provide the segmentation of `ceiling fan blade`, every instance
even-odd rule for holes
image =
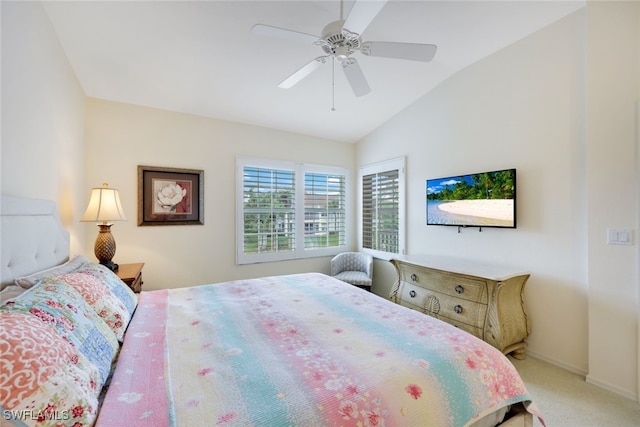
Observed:
[[[393,58],[428,62],[432,60],[435,55],[437,50],[437,46],[432,44],[407,43],[397,42],[364,42],[361,47],[361,53],[369,56]]]
[[[341,63],[346,77],[355,95],[358,97],[368,94],[371,90],[365,77],[357,61],[353,58],[349,58]]]
[[[251,28],[251,32],[257,35],[302,42],[312,44],[318,41],[319,37],[309,34],[262,24],[256,24]]]
[[[312,60],[282,82],[280,83],[278,87],[285,89],[291,88],[300,81],[319,68],[322,64],[326,62],[328,56],[322,56]]]
[[[343,27],[349,31],[356,34],[361,35],[362,33],[369,25],[384,6],[387,0],[378,0],[374,1],[364,0],[356,0],[345,22]]]

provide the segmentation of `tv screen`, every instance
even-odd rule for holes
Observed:
[[[465,227],[469,226],[486,227],[516,228],[516,169],[511,169],[426,180],[426,199],[427,225],[443,225]]]

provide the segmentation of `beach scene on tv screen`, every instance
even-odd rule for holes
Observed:
[[[426,180],[427,225],[437,225],[482,226],[513,227],[515,223],[515,169],[500,171],[466,175],[454,177]]]

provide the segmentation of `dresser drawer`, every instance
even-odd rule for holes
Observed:
[[[471,301],[487,304],[488,300],[486,282],[480,279],[476,279],[462,276],[454,276],[444,273],[419,267],[407,266],[401,270],[401,280],[441,293]]]
[[[412,301],[402,300],[400,300],[396,303],[403,306],[419,312],[424,314],[425,313],[424,308],[413,304]]]
[[[486,305],[437,292],[406,282],[401,282],[398,292],[398,297],[400,304],[422,311],[426,314],[439,318],[443,317],[475,327],[483,327],[487,309]]]
[[[484,334],[482,328],[476,327],[451,319],[445,318],[440,319],[452,325],[473,335],[483,340],[484,340]]]
[[[426,289],[416,285],[401,280],[397,296],[398,302],[402,305],[425,312],[426,308],[431,300],[429,296],[433,294]]]

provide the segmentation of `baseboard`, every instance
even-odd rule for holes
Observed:
[[[583,369],[578,368],[564,363],[552,358],[547,357],[533,351],[527,350],[526,354],[528,357],[532,357],[555,366],[562,369],[581,376],[586,378],[587,372]]]
[[[638,396],[626,390],[621,389],[606,382],[597,379],[590,375],[586,375],[586,382],[594,385],[626,398],[634,401],[638,401]]]
[[[527,351],[527,357],[531,357],[550,364],[562,369],[578,375],[584,378],[586,382],[616,394],[634,401],[640,401],[640,397],[626,390],[621,389],[606,382],[597,379],[583,370],[566,364],[553,359],[531,351]]]

